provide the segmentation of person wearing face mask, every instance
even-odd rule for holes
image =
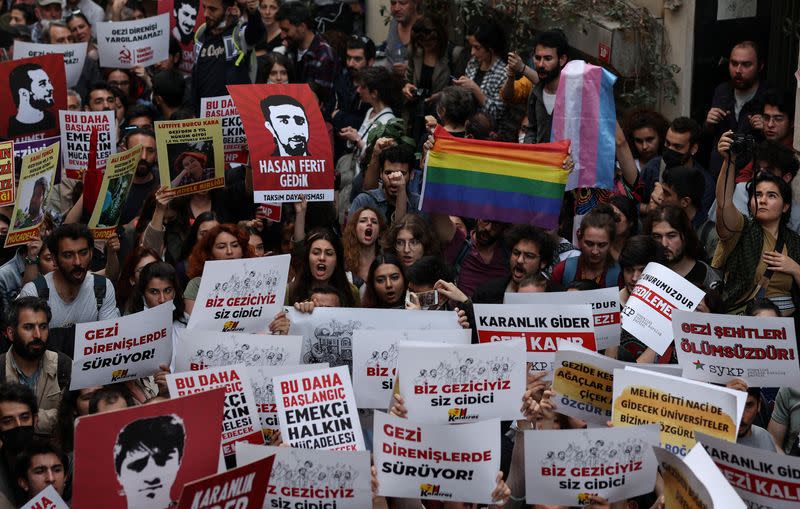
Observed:
[[[34,438],[34,429],[38,420],[38,407],[34,393],[29,387],[19,383],[1,383],[0,388],[0,441],[3,445],[0,449],[0,509],[19,507],[11,502],[21,497],[20,490],[13,478],[12,471],[16,458]]]
[[[645,213],[654,193],[658,202],[662,191],[661,187],[664,171],[668,168],[683,166],[697,169],[702,176],[705,183],[705,188],[699,208],[706,212],[713,206],[715,184],[714,179],[708,171],[698,164],[695,157],[699,149],[699,145],[702,129],[696,121],[687,117],[678,117],[671,122],[664,140],[664,148],[660,157],[653,157],[642,169],[641,176],[644,183],[644,193],[642,197],[642,212]]]
[[[0,380],[9,383],[21,383],[34,391],[38,408],[36,434],[48,437],[54,430],[57,419],[57,413],[63,391],[69,386],[71,375],[71,360],[65,353],[46,350],[49,333],[48,324],[52,316],[48,303],[37,297],[23,297],[12,302],[8,318],[6,333],[11,342],[11,349],[0,356]]]

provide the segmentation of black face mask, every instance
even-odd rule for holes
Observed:
[[[691,156],[689,153],[683,154],[669,148],[665,148],[662,154],[662,159],[665,164],[665,168],[670,168],[685,165],[689,160]]]
[[[3,447],[7,452],[16,453],[22,451],[32,441],[34,434],[34,426],[19,426],[14,428],[0,432],[0,439],[2,439]]]

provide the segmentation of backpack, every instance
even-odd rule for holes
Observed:
[[[57,367],[57,379],[59,386],[62,390],[69,390],[71,378],[72,362],[71,358],[62,352],[56,352],[58,356]],[[5,356],[10,354],[6,353],[1,355],[0,356],[0,382],[6,382],[6,360]]]
[[[256,55],[253,50],[246,52],[242,51],[243,44],[241,30],[244,25],[241,18],[237,23],[231,35],[232,41],[239,54],[235,62],[235,66],[239,67],[249,53],[248,68],[248,72],[250,79],[250,83],[255,83],[258,64]],[[195,30],[195,44],[196,48],[204,43],[204,35],[206,28],[206,22]]]
[[[48,349],[58,352],[62,352],[71,358],[74,358],[75,324],[69,326],[50,328],[47,344]],[[92,273],[93,279],[93,287],[96,304],[96,309],[97,315],[96,320],[100,320],[100,313],[106,294],[106,277]],[[39,297],[49,302],[50,290],[44,276],[40,275],[33,281]]]
[[[578,261],[580,257],[572,257],[565,260],[565,266],[561,284],[565,286],[574,281],[577,271]],[[618,287],[618,283],[620,272],[620,266],[616,263],[607,269],[604,283],[604,287]]]

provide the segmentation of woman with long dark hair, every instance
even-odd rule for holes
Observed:
[[[492,22],[481,22],[472,29],[467,37],[471,50],[471,58],[466,67],[465,75],[453,81],[454,85],[461,86],[471,91],[482,111],[490,115],[495,125],[499,123],[505,111],[505,104],[500,96],[500,91],[506,80],[505,62],[506,52],[506,39],[503,30],[496,24]]]
[[[148,247],[139,245],[133,251],[129,253],[122,266],[120,276],[115,285],[115,292],[118,308],[123,309],[139,279],[140,274],[144,267],[149,264],[161,260],[160,254]]]
[[[407,285],[404,274],[402,263],[394,256],[390,254],[384,254],[376,257],[370,267],[365,287],[366,289],[362,303],[363,307],[392,309],[403,309],[405,293]]]
[[[294,281],[288,285],[286,303],[292,304],[310,299],[313,289],[318,286],[331,285],[339,291],[342,302],[342,307],[356,307],[359,303],[358,290],[348,281],[344,267],[344,251],[340,238],[328,229],[318,228],[309,232],[304,241],[304,249],[300,266]]]

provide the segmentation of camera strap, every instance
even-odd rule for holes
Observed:
[[[761,299],[765,298],[766,291],[770,280],[774,273],[772,269],[767,268],[764,273],[759,282],[758,289],[756,293],[756,298]],[[779,228],[778,235],[775,246],[775,252],[781,253],[784,247],[783,228]]]

